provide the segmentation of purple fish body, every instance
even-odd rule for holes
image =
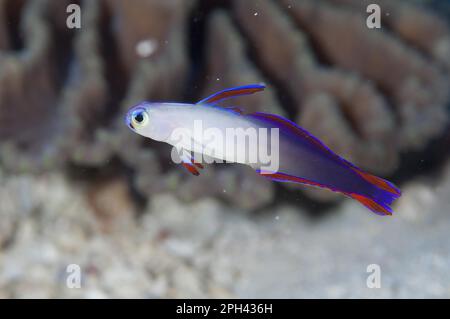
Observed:
[[[258,125],[269,128],[278,128],[280,137],[279,149],[280,155],[278,172],[258,172],[271,179],[280,182],[295,182],[329,189],[333,191],[342,193],[363,202],[370,209],[379,215],[390,215],[392,211],[390,206],[394,200],[400,196],[400,191],[393,184],[364,172],[332,151],[324,144],[307,131],[291,121],[276,115],[261,113],[248,114]]]

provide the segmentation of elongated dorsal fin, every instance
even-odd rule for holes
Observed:
[[[213,94],[202,100],[195,104],[213,103],[228,99],[244,95],[247,95],[262,91],[264,90],[265,86],[260,84],[251,84],[253,85],[248,85],[231,88],[223,90]]]

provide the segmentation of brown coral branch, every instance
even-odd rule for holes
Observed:
[[[433,61],[427,61],[417,52],[406,44],[399,41],[395,36],[367,28],[362,14],[355,13],[322,1],[306,1],[296,2],[284,0],[284,6],[291,6],[289,11],[301,27],[310,33],[329,61],[339,67],[351,70],[374,81],[378,87],[390,97],[400,120],[399,127],[400,144],[404,149],[419,148],[423,146],[425,141],[440,133],[446,124],[445,107],[448,100],[448,78]],[[352,30],[352,36],[347,36],[348,30]]]
[[[58,125],[52,109],[56,102],[55,81],[52,59],[53,45],[51,39],[50,28],[45,16],[47,0],[25,2],[20,27],[24,40],[24,47],[19,52],[9,51],[0,54],[0,138],[3,142],[0,154],[5,165],[13,169],[33,167],[35,161],[41,162],[53,153],[53,148],[48,146],[41,151],[44,146],[42,141],[52,135],[52,131],[57,129]],[[26,156],[20,156],[23,151]]]

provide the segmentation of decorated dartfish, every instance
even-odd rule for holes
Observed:
[[[216,104],[227,99],[262,91],[264,85],[248,85],[220,91],[194,104],[170,103],[153,103],[143,102],[131,108],[126,115],[126,123],[136,133],[155,140],[168,143],[176,147],[182,165],[196,176],[204,166],[192,154],[204,154],[207,158],[250,165],[261,175],[274,181],[299,183],[324,188],[341,193],[358,201],[375,213],[382,215],[392,215],[391,205],[401,194],[400,190],[390,182],[365,172],[336,154],[314,136],[293,122],[278,115],[257,112],[246,115],[242,110],[232,107],[222,107]],[[255,152],[260,152],[263,146],[270,149],[271,158],[276,165],[269,165],[259,157],[250,156]],[[230,129],[246,133],[245,138],[229,134]],[[256,132],[256,139],[252,139],[252,132]],[[244,153],[248,156],[238,156]],[[207,130],[211,134],[204,134]]]

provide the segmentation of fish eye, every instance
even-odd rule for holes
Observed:
[[[144,110],[137,110],[133,112],[131,117],[132,123],[135,127],[141,127],[147,124],[148,120],[148,115],[146,111]]]

